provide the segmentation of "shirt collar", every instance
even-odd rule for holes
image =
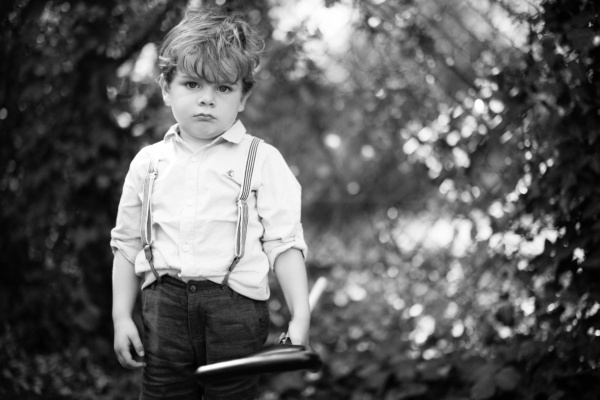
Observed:
[[[179,133],[179,127],[177,123],[173,125],[172,125],[167,132],[164,137],[165,142],[166,141],[171,140],[177,140],[175,139],[179,138],[178,131]]]
[[[238,144],[242,141],[244,136],[246,132],[246,128],[240,120],[236,120],[236,122],[225,132],[220,136],[224,139],[234,144]]]
[[[239,144],[242,140],[246,132],[246,128],[240,120],[237,120],[231,127],[220,136],[223,139],[235,144]],[[179,125],[176,123],[170,127],[164,137],[165,141],[172,139],[178,139]]]

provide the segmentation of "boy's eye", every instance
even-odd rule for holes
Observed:
[[[185,86],[190,89],[195,89],[199,87],[198,83],[193,81],[191,82],[187,82],[186,81]]]
[[[219,92],[226,93],[232,90],[229,86],[219,86],[217,89]]]

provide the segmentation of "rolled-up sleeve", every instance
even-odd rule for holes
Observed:
[[[304,238],[301,220],[301,186],[277,149],[264,143],[259,151],[264,155],[260,173],[261,181],[257,193],[257,205],[258,213],[264,228],[264,234],[262,240],[263,250],[266,254],[272,269],[277,257],[286,250],[293,248],[300,250],[306,259],[307,247]]]
[[[125,258],[133,264],[138,253],[142,250],[142,246],[140,232],[140,224],[142,203],[138,193],[140,192],[142,181],[147,170],[150,154],[145,147],[136,156],[132,161],[124,182],[123,190],[119,204],[115,227],[111,231],[111,239],[110,243],[113,253],[117,251],[121,252]]]

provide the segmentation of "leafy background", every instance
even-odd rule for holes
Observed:
[[[600,393],[599,364],[600,178],[600,4],[590,0],[446,0],[337,0],[298,2],[280,0],[218,1],[219,5],[246,10],[268,43],[259,72],[260,82],[242,119],[252,132],[280,148],[304,187],[303,219],[311,252],[307,263],[311,281],[325,275],[330,283],[314,315],[310,342],[326,362],[320,373],[290,373],[263,377],[262,399],[597,399]],[[156,44],[180,18],[188,2],[181,0],[84,1],[4,0],[0,6],[0,268],[0,396],[4,399],[123,399],[136,397],[140,373],[121,369],[112,351],[109,235],[129,161],[141,147],[160,139],[172,120],[157,91],[153,66]],[[287,312],[275,283],[271,307],[272,339],[285,327]],[[328,30],[342,17],[346,18],[332,37]]]

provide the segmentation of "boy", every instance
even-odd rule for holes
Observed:
[[[134,157],[125,181],[115,228],[111,232],[111,244],[114,254],[113,277],[113,317],[115,333],[115,351],[120,363],[127,368],[144,368],[140,399],[239,399],[252,399],[257,393],[258,377],[233,378],[225,383],[206,385],[203,390],[194,381],[193,372],[201,365],[242,357],[261,350],[268,333],[268,271],[273,268],[292,316],[287,332],[293,344],[307,344],[309,321],[307,280],[304,258],[306,251],[300,220],[300,186],[277,150],[265,143],[257,145],[236,116],[244,108],[254,83],[253,70],[258,64],[261,40],[239,15],[214,9],[188,10],[182,22],[169,32],[159,50],[160,84],[165,102],[171,109],[177,123],[166,134],[163,141],[143,149]],[[141,282],[142,293],[143,341],[132,319],[132,311]],[[132,358],[130,345],[143,362]]]

